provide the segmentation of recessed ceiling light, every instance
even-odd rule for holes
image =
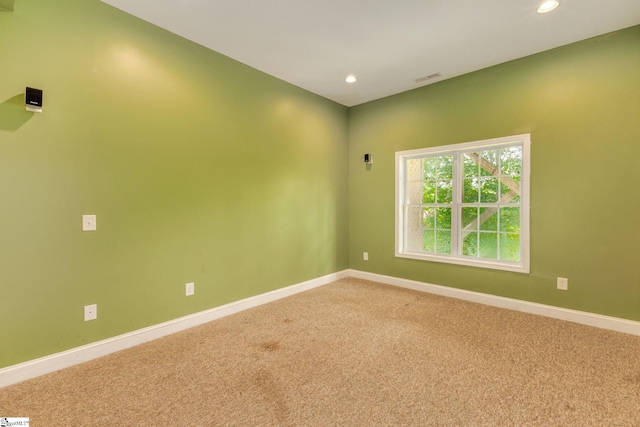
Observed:
[[[537,10],[538,13],[541,14],[549,12],[555,9],[559,6],[559,2],[555,0],[548,0],[550,1],[546,1],[540,5],[540,6]]]
[[[345,81],[348,83],[353,83],[357,81],[357,79],[354,75],[350,75],[346,77]]]

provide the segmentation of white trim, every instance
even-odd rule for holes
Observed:
[[[408,157],[412,156],[416,157],[420,157],[426,154],[432,155],[470,149],[474,149],[478,147],[486,148],[493,147],[498,147],[513,144],[520,143],[524,140],[530,140],[530,133],[529,133],[515,135],[488,139],[469,142],[459,143],[442,146],[429,147],[417,149],[401,151],[396,152],[396,155],[399,155],[403,157]]]
[[[0,388],[4,387],[94,359],[153,340],[236,313],[290,296],[305,291],[331,283],[337,280],[349,277],[348,269],[338,272],[234,302],[218,307],[134,331],[65,351],[4,368],[0,370]]]
[[[517,311],[549,317],[581,324],[640,336],[640,322],[502,297],[389,276],[355,270],[344,270],[338,272],[214,308],[128,333],[26,362],[0,369],[0,388],[4,387],[88,361],[196,326],[233,314],[349,277],[364,279],[386,284]]]
[[[494,269],[519,273],[529,273],[528,264],[528,260],[523,260],[523,263],[519,263],[482,258],[473,258],[469,257],[422,253],[405,251],[406,252],[397,252],[395,257],[437,262],[452,264],[475,267]]]
[[[541,304],[471,291],[432,284],[389,276],[355,270],[349,270],[350,277],[358,278],[410,289],[449,297],[522,312],[544,316],[609,330],[640,336],[640,322],[575,310]]]

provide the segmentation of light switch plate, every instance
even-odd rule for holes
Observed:
[[[191,282],[186,284],[185,289],[186,296],[190,296],[194,295],[195,291],[194,286],[195,286],[194,282]]]
[[[94,231],[97,229],[96,224],[96,215],[83,215],[82,218],[82,230],[85,231]]]

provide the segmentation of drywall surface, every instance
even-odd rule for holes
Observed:
[[[348,268],[348,112],[346,108],[219,55],[95,0],[31,0],[17,3],[14,13],[0,14],[0,121],[0,300],[2,304],[0,368],[135,330]],[[26,85],[44,90],[43,113],[29,113],[23,108]],[[83,214],[96,215],[97,231],[82,232]],[[97,303],[97,320],[83,322],[83,306]],[[185,297],[185,283],[194,283],[195,295]]]
[[[640,228],[638,224],[640,199],[640,25],[510,62],[350,109],[350,267],[354,269],[640,321]],[[395,151],[467,142],[519,134],[531,133],[531,269],[530,275],[394,257]],[[556,290],[556,277],[569,278],[569,291]],[[374,164],[368,167],[361,160],[364,153],[374,154]],[[363,261],[363,252],[368,252],[369,260]]]

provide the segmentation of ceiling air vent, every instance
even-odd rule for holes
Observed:
[[[418,83],[422,83],[426,81],[435,79],[440,77],[443,75],[439,72],[434,74],[433,74],[418,78],[419,79],[415,79],[415,82]]]

